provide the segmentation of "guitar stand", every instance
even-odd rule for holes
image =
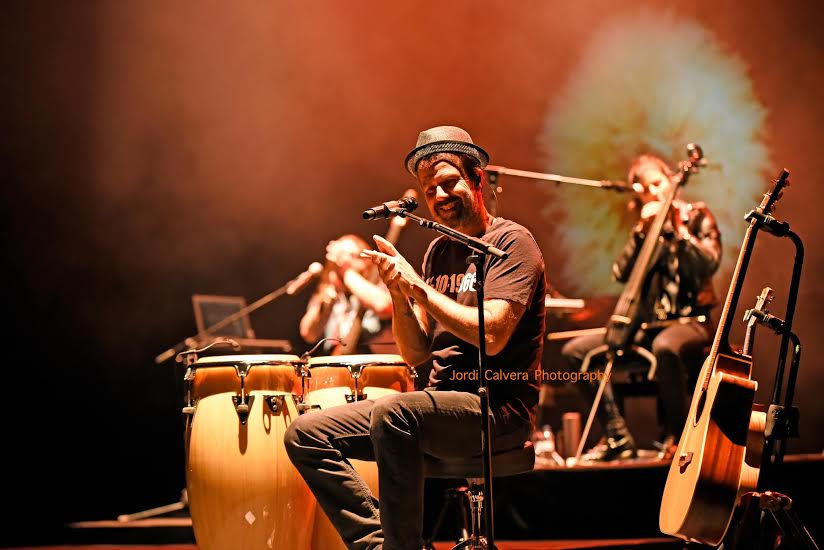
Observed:
[[[745,493],[742,497],[742,516],[732,540],[726,541],[723,547],[733,549],[789,548],[808,550],[819,550],[818,546],[792,507],[793,502],[790,497],[777,491],[763,490],[764,491]],[[772,466],[780,465],[787,438],[798,437],[799,413],[797,407],[773,405],[768,408],[765,430],[766,441],[772,446],[778,441],[779,448]],[[789,332],[789,338],[793,344],[793,353],[790,371],[790,387],[794,388],[802,349],[796,333]],[[758,310],[752,311],[760,323],[767,325],[778,334],[784,334],[786,323],[782,320]],[[768,513],[772,518],[779,532],[769,529],[766,520]],[[792,392],[788,403],[792,402]],[[782,546],[788,542],[790,546]]]
[[[789,224],[754,210],[747,215],[748,220],[756,219],[762,224],[762,228],[775,236],[790,238],[796,249],[785,320],[758,310],[751,310],[760,323],[782,337],[771,402],[768,409],[761,465],[757,491],[744,494],[741,500],[748,499],[744,506],[740,523],[734,535],[731,548],[756,549],[777,547],[810,550],[819,550],[818,546],[799,518],[792,506],[792,499],[786,495],[766,488],[774,482],[774,473],[782,465],[788,439],[798,436],[799,412],[793,401],[801,354],[801,342],[791,328],[797,299],[804,254],[803,244],[799,236],[791,230]],[[786,357],[790,342],[792,342],[792,358],[782,405],[781,401],[782,385],[785,373]],[[765,521],[769,514],[780,532],[774,533],[773,540],[768,540]]]
[[[746,499],[742,520],[734,541],[728,548],[762,549],[771,548],[785,548],[809,550],[819,550],[818,546],[803,524],[793,508],[793,502],[791,498],[781,493],[772,491],[746,493],[742,496],[742,500]],[[773,528],[768,531],[766,523],[768,516],[774,520]],[[728,547],[725,541],[724,548]]]

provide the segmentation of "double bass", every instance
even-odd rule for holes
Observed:
[[[679,172],[670,179],[670,187],[664,198],[660,209],[650,224],[627,281],[605,329],[604,344],[592,350],[584,357],[581,370],[588,370],[590,362],[595,356],[606,354],[607,361],[602,380],[596,395],[576,453],[576,460],[580,459],[590,431],[606,382],[609,378],[616,358],[624,355],[626,351],[632,350],[650,362],[649,379],[654,377],[656,362],[654,355],[646,349],[633,344],[634,337],[643,324],[649,321],[651,306],[645,293],[652,269],[657,265],[666,242],[663,236],[665,224],[670,216],[673,202],[680,188],[687,184],[690,176],[698,171],[703,164],[703,152],[698,144],[690,143],[686,146],[688,159],[679,163]]]
[[[679,163],[680,172],[671,179],[671,186],[658,213],[651,223],[630,275],[606,327],[605,343],[610,352],[620,356],[628,349],[641,324],[646,321],[650,310],[649,304],[645,303],[644,289],[648,281],[651,270],[658,260],[664,243],[661,237],[674,200],[680,188],[686,185],[691,174],[696,173],[702,164],[703,152],[698,145],[691,143],[687,145],[688,160]]]
[[[669,471],[659,514],[659,527],[662,532],[688,540],[717,545],[722,541],[730,523],[736,505],[741,495],[756,488],[759,472],[758,468],[745,462],[748,436],[764,429],[764,414],[753,410],[757,382],[751,378],[753,363],[748,343],[744,352],[735,351],[728,341],[734,313],[738,302],[747,268],[761,223],[757,218],[753,218],[746,232],[710,352],[700,372],[684,429]],[[769,216],[787,183],[788,173],[785,169],[770,192],[766,193],[756,211]]]

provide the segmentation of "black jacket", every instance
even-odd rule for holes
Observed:
[[[720,234],[714,217],[702,202],[684,205],[681,210],[686,213],[685,223],[690,236],[682,239],[675,235],[671,224],[668,220],[662,232],[663,245],[660,256],[653,267],[646,288],[646,297],[652,304],[653,312],[660,318],[706,314],[717,302],[712,283],[712,276],[719,267],[722,251]],[[620,282],[627,282],[645,238],[647,223],[640,221],[634,228],[629,241],[613,265],[613,277]],[[677,286],[677,295],[674,305],[670,303],[667,290]]]

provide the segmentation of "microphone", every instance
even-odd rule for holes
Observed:
[[[318,262],[313,262],[306,270],[293,279],[293,281],[286,287],[286,294],[293,295],[301,291],[318,275],[322,272],[324,268],[322,264]]]
[[[391,210],[402,210],[406,212],[410,212],[414,210],[419,206],[416,198],[411,196],[405,196],[400,199],[393,201],[386,202],[381,205],[370,208],[364,211],[362,215],[364,220],[373,220],[381,218],[388,218],[394,214]]]

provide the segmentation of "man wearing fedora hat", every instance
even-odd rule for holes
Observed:
[[[349,548],[421,549],[422,545],[423,467],[425,454],[444,459],[481,456],[481,409],[477,390],[478,332],[475,266],[465,262],[471,252],[462,244],[443,236],[432,241],[425,255],[421,276],[389,242],[376,236],[377,250],[367,250],[362,254],[374,262],[393,299],[393,333],[401,355],[426,378],[425,390],[393,395],[300,416],[289,428],[284,439],[290,457]],[[420,133],[416,146],[406,158],[406,169],[417,179],[433,218],[444,225],[483,240],[509,253],[508,259],[485,258],[484,303],[493,451],[520,448],[530,435],[538,394],[534,373],[541,359],[545,329],[544,299],[546,290],[543,258],[531,232],[514,222],[490,215],[483,202],[484,169],[489,157],[463,129],[443,125]],[[379,473],[380,497],[379,503],[346,460],[351,458],[377,461]]]

